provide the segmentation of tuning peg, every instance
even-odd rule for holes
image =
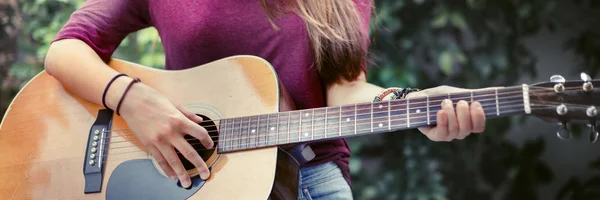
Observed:
[[[591,124],[590,127],[589,140],[591,143],[595,143],[597,141],[599,133],[598,132],[596,128],[596,125],[595,124]]]
[[[564,92],[565,89],[563,83],[565,82],[565,78],[559,75],[553,75],[552,77],[551,75],[550,81],[553,83],[555,83],[554,88],[554,90],[555,92],[560,94],[560,93]]]
[[[565,83],[565,78],[563,76],[559,75],[553,75],[552,77],[551,75],[550,82],[555,83]]]
[[[557,132],[557,137],[564,140],[568,140],[572,138],[572,136],[571,131],[567,128],[566,123],[562,123],[561,127]]]
[[[586,82],[588,82],[592,80],[590,76],[587,74],[583,72],[580,74],[581,79]]]
[[[590,76],[583,72],[580,75],[582,80],[584,81],[583,87],[582,87],[584,91],[588,92],[592,90],[593,88],[593,84],[592,86],[591,80],[592,80]]]

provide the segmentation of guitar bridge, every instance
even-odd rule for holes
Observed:
[[[104,166],[106,159],[106,155],[110,138],[111,127],[113,118],[113,111],[108,109],[103,109],[98,111],[97,117],[89,132],[88,140],[85,155],[83,170],[85,182],[84,193],[101,193],[104,173]]]

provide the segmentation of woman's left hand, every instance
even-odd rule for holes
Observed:
[[[436,116],[437,120],[437,125],[428,127],[423,127],[419,128],[420,131],[433,141],[451,141],[455,139],[463,139],[472,133],[480,133],[484,131],[486,118],[482,107],[480,103],[475,101],[470,104],[466,101],[462,100],[458,101],[455,109],[451,100],[445,99],[441,104],[442,109],[438,111]],[[471,90],[447,86],[440,86],[408,94],[407,98],[430,96],[438,94],[444,94],[458,92],[469,91]]]

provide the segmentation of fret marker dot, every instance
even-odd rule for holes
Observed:
[[[255,129],[254,129],[250,132],[255,133]]]
[[[308,117],[309,115],[309,113],[306,113],[305,116]]]
[[[310,134],[306,133],[304,135],[305,137],[309,137],[307,136]]]
[[[350,118],[347,118],[346,121],[349,122],[350,120]]]
[[[271,130],[275,130],[275,127],[271,127]]]
[[[416,113],[420,113],[420,109],[418,109],[417,108]]]
[[[379,105],[379,109],[383,108],[382,107],[382,105]]]
[[[384,125],[381,123],[379,123],[378,126],[381,127]]]

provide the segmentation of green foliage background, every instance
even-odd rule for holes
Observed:
[[[557,9],[558,0],[377,0],[371,32],[373,42],[371,48],[372,62],[368,77],[369,81],[385,87],[393,86],[426,88],[442,85],[476,88],[501,85],[514,85],[518,79],[524,76],[535,77],[536,56],[523,44],[525,39],[535,35],[542,29],[553,30],[562,23],[551,16]],[[503,137],[514,120],[503,118],[489,121],[486,134],[469,136],[466,140],[449,143],[433,143],[416,131],[362,137],[350,139],[353,156],[351,162],[352,176],[355,198],[362,199],[488,199],[499,194],[505,199],[537,199],[537,186],[553,181],[553,171],[539,158],[546,145],[542,139],[530,141],[520,148]],[[18,2],[11,0],[0,4],[3,12],[0,31],[12,26],[18,33],[0,32],[0,43],[15,48],[0,48],[0,67],[0,113],[4,113],[8,103],[25,82],[43,69],[43,59],[50,42],[75,9],[82,5],[85,0],[23,0]],[[126,38],[114,56],[119,58],[162,69],[164,62],[163,51],[157,31],[153,28],[147,28]],[[584,27],[578,36],[566,40],[564,47],[578,55],[581,69],[597,75],[600,68],[600,30]],[[556,195],[557,199],[576,198],[600,198],[600,175],[586,180],[570,179]],[[598,11],[600,5],[597,1],[572,0],[578,5]],[[598,160],[590,166],[600,169]]]

